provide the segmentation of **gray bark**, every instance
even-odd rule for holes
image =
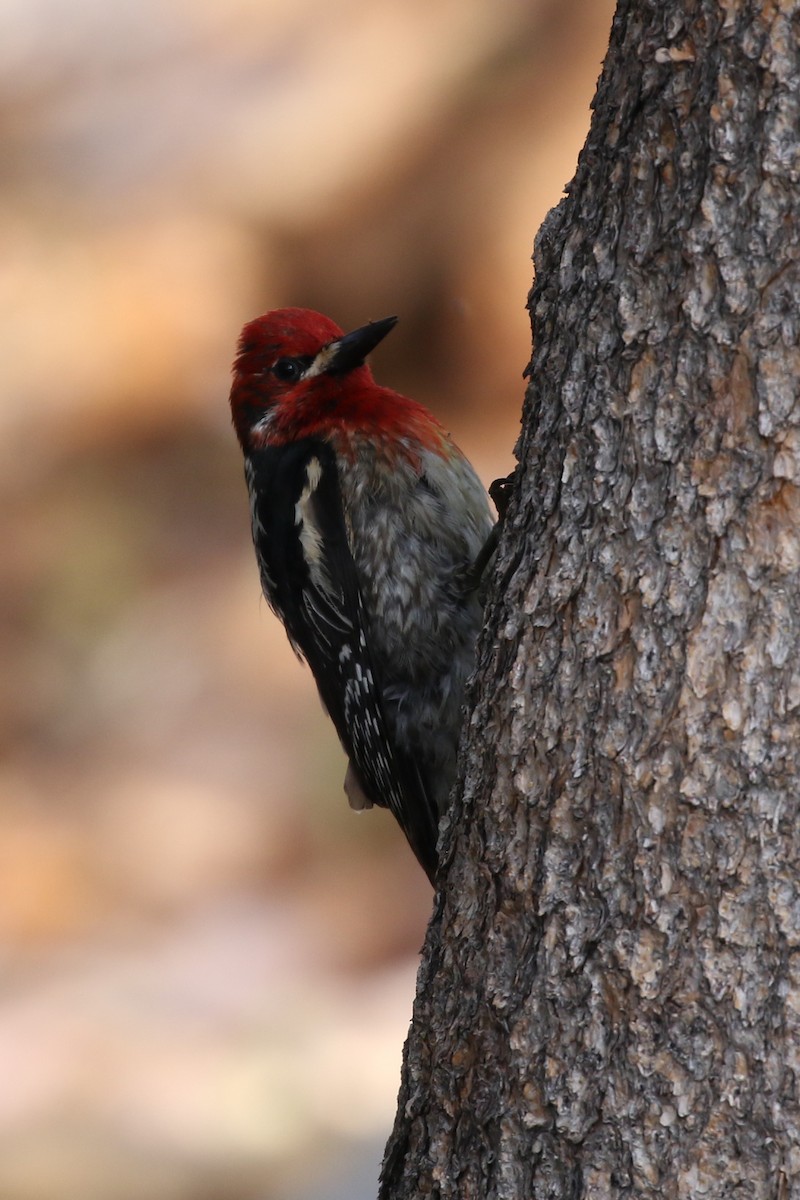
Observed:
[[[573,185],[538,235],[531,300],[534,347],[519,452],[519,477],[503,533],[462,759],[466,783],[445,826],[443,883],[425,945],[394,1133],[386,1150],[382,1198],[800,1197],[800,832],[800,682],[798,585],[800,570],[800,4],[795,0],[620,0],[591,127]]]

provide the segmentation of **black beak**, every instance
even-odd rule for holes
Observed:
[[[336,374],[345,373],[362,365],[366,357],[393,328],[399,319],[395,316],[371,322],[349,333],[330,344],[325,353],[331,355],[325,367],[325,373]]]

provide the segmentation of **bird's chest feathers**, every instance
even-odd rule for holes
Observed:
[[[446,523],[441,500],[427,478],[409,462],[396,462],[386,471],[378,460],[359,477],[349,474],[342,482],[342,497],[350,544],[366,609],[374,618],[372,634],[375,647],[394,660],[417,659],[441,651],[440,631],[455,571],[461,565],[456,547],[450,546],[444,533]]]

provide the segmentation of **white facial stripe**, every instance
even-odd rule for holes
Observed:
[[[327,370],[339,347],[339,341],[337,340],[324,347],[316,356],[303,375],[303,379],[308,379],[321,375]]]

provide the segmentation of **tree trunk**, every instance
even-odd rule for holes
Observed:
[[[531,309],[535,346],[520,442],[518,478],[502,537],[463,759],[466,783],[445,826],[442,887],[426,942],[395,1127],[383,1166],[383,1199],[506,1197],[800,1197],[800,831],[800,404],[800,63],[799,0],[620,0],[587,143],[574,182],[537,237]]]

